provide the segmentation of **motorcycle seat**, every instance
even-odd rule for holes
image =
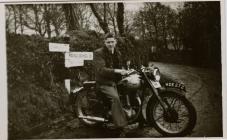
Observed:
[[[83,81],[83,86],[86,87],[92,87],[96,85],[96,81],[85,81],[84,83]]]

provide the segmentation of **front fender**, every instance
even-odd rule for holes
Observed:
[[[147,122],[147,116],[146,118],[147,114],[146,116],[146,111],[148,103],[152,97],[154,95],[148,95],[150,96],[146,96],[143,101],[142,108],[142,115],[145,121],[146,120]]]

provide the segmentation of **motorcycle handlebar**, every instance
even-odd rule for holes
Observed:
[[[154,65],[149,66],[151,67],[146,67],[142,65],[140,66],[142,67],[138,68],[133,69],[135,68],[128,70],[130,71],[126,74],[129,75],[136,73],[134,72],[139,73],[137,72],[142,73],[147,71],[151,71],[149,70],[153,69],[151,70],[158,69],[156,66],[155,68]]]
[[[130,69],[130,71],[126,74],[129,75],[130,75],[136,72],[138,72],[134,69]]]

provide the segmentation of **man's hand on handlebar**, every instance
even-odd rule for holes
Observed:
[[[114,69],[114,72],[122,75],[122,76],[130,74],[132,72],[130,70],[118,69]]]

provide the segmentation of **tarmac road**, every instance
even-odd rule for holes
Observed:
[[[178,65],[159,63],[153,63],[159,67],[161,72],[165,75],[174,79],[175,80],[183,82],[186,86],[187,90],[187,97],[193,104],[196,108],[197,114],[197,122],[192,134],[186,137],[222,137],[222,105],[221,82],[221,75],[217,72],[213,70],[192,67],[188,66]],[[38,134],[32,136],[29,138],[65,138],[69,139],[78,138],[116,138],[118,135],[118,133],[111,129],[102,128],[94,127],[88,127],[81,125],[77,119],[74,119],[71,115],[63,116],[52,122],[46,130]],[[157,131],[152,128],[148,127],[141,129],[136,129],[136,125],[129,126],[129,132],[127,133],[127,137],[162,137]]]

